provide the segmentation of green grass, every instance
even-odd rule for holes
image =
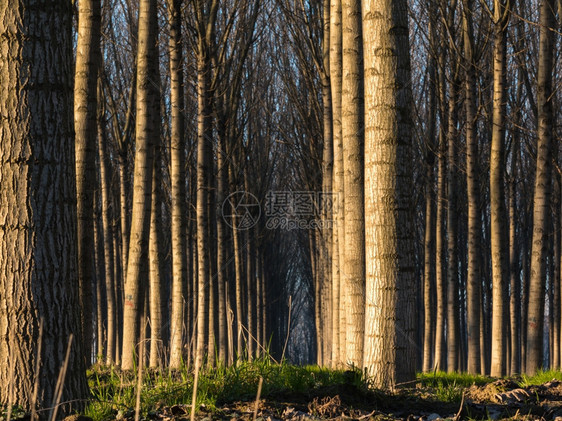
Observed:
[[[552,380],[555,379],[562,381],[562,372],[555,370],[548,370],[546,371],[540,370],[533,376],[528,376],[523,374],[519,383],[521,387],[525,387],[533,385],[538,385],[543,384]]]
[[[473,385],[482,386],[493,381],[491,378],[484,376],[458,372],[450,373],[439,371],[434,373],[418,373],[417,378],[423,387],[428,388],[432,393],[435,400],[443,402],[460,402],[465,389]]]
[[[436,385],[440,382],[444,385],[456,385],[460,387],[469,387],[474,384],[480,386],[493,382],[495,379],[481,375],[477,375],[461,372],[448,373],[446,372],[438,371],[434,373],[418,373],[417,378],[424,385]]]
[[[272,363],[268,358],[250,361],[241,361],[236,366],[227,367],[223,365],[202,370],[199,377],[197,400],[197,406],[205,405],[208,410],[216,410],[222,403],[255,399],[260,376],[263,377],[262,397],[275,396],[286,394],[305,394],[314,389],[352,382],[356,386],[361,386],[362,376],[358,373],[348,371],[327,369],[316,366],[306,366],[302,367],[285,364]],[[137,374],[122,372],[108,367],[95,367],[87,373],[93,397],[84,414],[97,421],[113,419],[118,411],[127,414],[135,409]],[[176,371],[146,371],[143,376],[141,395],[141,413],[145,415],[156,409],[181,404],[190,405],[193,391],[193,374],[188,366]]]

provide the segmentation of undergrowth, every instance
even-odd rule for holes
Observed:
[[[356,387],[362,386],[362,377],[358,372],[350,376],[350,371],[326,369],[315,366],[298,366],[272,363],[269,359],[264,358],[251,361],[241,361],[237,364],[229,367],[222,365],[201,370],[198,382],[196,408],[203,406],[208,410],[216,410],[218,406],[228,402],[250,400],[256,397],[259,378],[263,377],[262,397],[275,396],[286,394],[306,394],[315,389],[353,382]],[[95,366],[88,373],[89,383],[93,398],[84,414],[96,420],[114,419],[116,414],[120,412],[125,415],[135,409],[137,377],[133,372],[123,372],[111,367]],[[191,404],[194,379],[191,367],[184,367],[179,370],[148,370],[143,373],[141,396],[141,414],[146,415],[156,409],[181,404]]]

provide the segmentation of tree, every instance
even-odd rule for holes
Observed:
[[[343,258],[342,254],[344,238],[344,226],[343,221],[345,205],[343,186],[343,156],[342,123],[342,0],[331,0],[330,9],[330,49],[329,55],[332,103],[333,147],[332,187],[336,196],[337,206],[334,212],[334,225],[332,233],[332,328],[333,332],[332,343],[332,364],[337,366],[341,363],[345,345],[345,329],[341,328],[345,325],[345,317],[344,304],[341,299],[343,272],[342,268]]]
[[[121,365],[124,370],[131,370],[134,366],[134,350],[139,340],[140,330],[140,317],[144,307],[145,288],[148,283],[148,245],[150,226],[154,145],[153,146],[154,121],[152,117],[155,110],[160,110],[159,84],[153,73],[157,65],[158,58],[156,46],[157,24],[157,0],[143,0],[140,5],[139,16],[139,40],[137,66],[138,70],[137,79],[136,144],[132,215],[126,278],[124,290],[123,341]]]
[[[538,115],[538,140],[536,162],[535,189],[533,203],[533,220],[531,262],[531,272],[529,282],[529,303],[527,318],[527,335],[526,372],[530,375],[534,374],[543,364],[544,305],[548,244],[547,240],[550,208],[553,136],[553,76],[554,34],[551,29],[555,27],[555,0],[543,0],[540,9],[540,28],[537,107]]]
[[[180,368],[181,364],[184,341],[183,334],[183,317],[186,298],[183,293],[187,288],[187,267],[186,244],[187,239],[186,212],[185,170],[184,105],[184,94],[182,60],[181,25],[181,0],[171,0],[169,5],[170,35],[169,47],[170,51],[171,99],[172,120],[171,125],[171,153],[172,225],[171,229],[172,251],[172,300],[170,320],[170,360],[169,364],[171,368]]]
[[[415,304],[415,283],[412,257],[413,241],[411,194],[412,190],[410,150],[412,146],[412,138],[409,39],[407,1],[369,0],[363,3],[363,37],[365,88],[365,209],[366,295],[364,364],[376,387],[393,387],[402,382],[415,378],[416,361],[414,308]]]
[[[0,7],[0,77],[2,81],[0,88],[0,154],[0,195],[3,206],[0,217],[0,362],[0,405],[15,404],[27,411],[48,408],[58,402],[55,393],[57,375],[63,366],[66,350],[69,354],[62,400],[76,402],[87,397],[87,386],[81,338],[78,285],[75,191],[74,140],[72,122],[72,37],[72,10],[70,2],[53,1],[44,1],[41,8],[29,1],[1,2]],[[39,389],[34,397],[35,380]]]
[[[465,77],[465,88],[466,134],[467,164],[468,228],[468,263],[467,286],[467,321],[468,353],[467,368],[469,373],[481,373],[480,337],[481,261],[480,257],[481,249],[481,232],[482,228],[480,206],[480,190],[478,160],[477,113],[476,80],[476,56],[472,13],[473,15],[473,0],[463,0],[463,9],[464,59],[466,64]]]
[[[94,276],[94,260],[91,252],[94,247],[93,212],[93,185],[95,178],[95,166],[97,122],[97,89],[98,71],[101,59],[100,43],[101,33],[101,0],[86,0],[79,3],[78,32],[74,94],[74,122],[76,141],[76,175],[78,230],[78,246],[80,299],[83,335],[81,339],[84,347],[84,357],[89,365],[91,361],[93,334],[93,296],[92,287]]]
[[[342,64],[343,75],[342,84],[342,107],[343,177],[345,195],[344,216],[345,245],[344,250],[342,272],[339,279],[345,295],[346,323],[345,330],[346,334],[345,363],[351,363],[358,367],[362,367],[363,351],[365,292],[364,185],[364,136],[363,59],[361,25],[361,5],[359,0],[342,0],[342,49],[343,53]]]
[[[491,375],[500,377],[506,374],[507,335],[504,328],[507,324],[509,264],[509,253],[507,217],[505,199],[505,184],[504,180],[505,166],[505,132],[506,96],[506,29],[510,14],[510,1],[494,0],[494,22],[493,37],[494,41],[493,56],[493,99],[492,136],[490,160],[490,187],[491,241],[492,279],[493,287]]]

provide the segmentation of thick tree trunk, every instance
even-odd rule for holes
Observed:
[[[70,2],[44,1],[39,8],[33,1],[21,1],[0,2],[0,49],[2,57],[0,68],[0,199],[2,206],[0,213],[0,360],[0,406],[17,405],[27,411],[50,408],[55,403],[55,386],[69,346],[70,350],[62,399],[67,410],[80,408],[88,394],[81,338],[76,225],[75,153],[72,120],[72,11]],[[36,400],[33,392],[38,385]]]
[[[368,374],[372,376],[375,387],[393,387],[398,384],[415,378],[416,360],[415,337],[415,286],[413,257],[412,200],[411,158],[412,138],[409,43],[408,36],[408,10],[406,1],[369,0],[363,3],[363,21],[365,72],[365,203],[366,297],[364,363]]]

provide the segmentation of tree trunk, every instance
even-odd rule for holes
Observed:
[[[93,322],[93,293],[92,288],[94,276],[94,264],[93,253],[95,241],[93,233],[93,185],[95,178],[96,132],[97,102],[97,86],[98,68],[101,58],[100,46],[101,28],[101,0],[84,0],[79,3],[78,33],[74,90],[74,119],[76,154],[76,176],[78,228],[78,263],[80,298],[82,322],[82,340],[87,366],[92,362]]]
[[[457,162],[457,141],[458,108],[459,62],[455,66],[453,79],[451,83],[449,100],[448,141],[448,169],[447,176],[448,180],[447,201],[447,305],[447,371],[452,372],[458,370],[458,354],[460,341],[459,330],[459,276],[458,230],[457,191],[458,187]]]
[[[343,271],[345,275],[339,279],[346,296],[345,305],[346,335],[345,362],[350,363],[357,367],[362,367],[365,318],[365,260],[364,185],[364,131],[363,56],[361,22],[361,4],[359,0],[343,0],[342,9],[342,46],[343,56],[342,67],[343,71],[342,88],[342,112],[341,119],[342,125],[344,185],[343,189],[345,193],[344,215],[345,243],[343,259]]]
[[[551,29],[555,27],[555,0],[543,0],[540,10],[540,28],[537,105],[538,109],[538,134],[537,157],[535,187],[533,205],[533,226],[531,260],[531,269],[529,289],[529,303],[527,323],[527,349],[526,374],[532,375],[543,366],[543,348],[545,285],[548,245],[551,185],[553,136],[553,75],[554,34]]]
[[[341,290],[341,276],[340,265],[344,258],[340,254],[340,243],[344,239],[339,237],[343,227],[344,200],[341,180],[343,161],[342,126],[342,5],[341,0],[331,0],[330,9],[330,56],[329,54],[333,120],[333,157],[332,188],[336,196],[337,206],[334,210],[332,238],[332,325],[333,332],[332,341],[332,354],[331,358],[332,366],[339,366],[342,362],[343,345],[342,338],[345,331],[343,327],[344,321],[341,317],[343,307],[340,302]]]
[[[187,286],[187,258],[186,241],[187,229],[186,225],[187,217],[186,209],[185,142],[184,133],[185,129],[184,116],[184,86],[183,79],[181,31],[181,12],[182,0],[171,0],[169,7],[170,33],[169,47],[170,53],[171,95],[171,111],[172,115],[171,128],[171,194],[172,202],[171,215],[172,271],[172,288],[170,326],[170,356],[169,367],[176,369],[181,366],[185,341],[183,334],[184,309],[187,297],[183,297]]]
[[[365,74],[365,203],[366,295],[364,362],[368,375],[373,376],[373,386],[384,388],[414,379],[416,366],[415,331],[415,286],[413,257],[414,239],[412,223],[412,185],[410,152],[412,148],[411,91],[407,1],[369,0],[363,3],[363,21]]]
[[[53,407],[57,376],[63,365],[67,346],[70,350],[61,402],[67,402],[64,413],[81,407],[88,394],[81,338],[78,281],[76,223],[75,156],[72,120],[72,11],[70,2],[44,1],[39,8],[33,1],[0,2],[0,50],[3,56],[0,71],[0,152],[0,195],[2,206],[0,213],[0,360],[0,406],[17,405],[27,412]],[[36,400],[33,392],[38,385]]]
[[[121,368],[125,370],[133,370],[135,349],[139,342],[140,326],[140,318],[143,310],[145,287],[148,283],[148,247],[150,224],[151,196],[153,165],[153,143],[154,129],[153,114],[159,111],[160,107],[158,81],[152,73],[156,66],[154,62],[158,61],[156,45],[157,27],[157,0],[146,0],[140,3],[139,18],[139,39],[137,65],[138,70],[137,79],[136,143],[133,200],[127,271],[124,292],[123,339]]]
[[[477,118],[476,73],[472,12],[473,14],[473,0],[463,0],[464,45],[466,74],[465,79],[466,137],[467,158],[466,158],[468,209],[468,262],[467,285],[467,321],[468,355],[467,368],[469,373],[477,374],[481,371],[480,357],[480,338],[481,262],[480,258],[481,248],[481,233],[482,229],[479,194],[480,190],[478,161],[479,157],[478,153]]]
[[[491,240],[492,283],[493,287],[491,376],[501,377],[506,374],[506,361],[507,337],[505,328],[507,324],[509,259],[508,250],[508,235],[507,216],[505,206],[504,169],[506,90],[506,27],[510,13],[509,3],[501,0],[494,0],[494,40],[493,65],[494,69],[492,138],[490,158],[490,188]]]

